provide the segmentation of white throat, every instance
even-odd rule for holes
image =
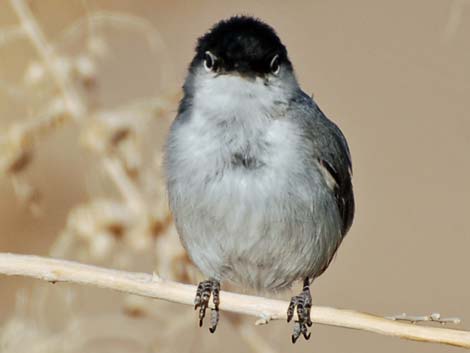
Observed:
[[[197,115],[201,115],[204,119],[220,121],[227,120],[240,119],[244,121],[244,125],[257,120],[263,120],[271,118],[279,118],[287,105],[287,94],[280,86],[273,82],[258,77],[254,79],[250,80],[237,75],[219,75],[221,76],[205,77],[199,81],[195,88],[194,105],[193,107]]]

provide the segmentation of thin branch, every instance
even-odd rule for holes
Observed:
[[[9,0],[20,21],[21,26],[40,56],[45,66],[49,71],[62,93],[64,97],[67,109],[71,114],[74,119],[79,119],[86,113],[86,107],[81,101],[66,74],[59,69],[58,65],[60,59],[52,45],[50,45],[28,6],[24,0]]]
[[[150,22],[142,18],[122,13],[106,11],[99,11],[95,13],[87,15],[87,17],[79,19],[76,23],[72,24],[62,35],[58,42],[65,42],[75,38],[80,34],[84,26],[87,26],[90,32],[98,37],[101,34],[97,31],[107,28],[112,30],[127,29],[134,30],[143,34],[146,40],[148,46],[151,51],[158,55],[164,64],[159,66],[161,78],[160,82],[167,83],[173,75],[173,72],[168,69],[172,65],[168,65],[172,60],[168,55],[168,51],[160,33]]]
[[[134,214],[141,214],[141,215],[145,213],[145,204],[140,194],[139,190],[136,186],[127,175],[122,165],[119,161],[114,158],[108,157],[109,158],[104,158],[103,163],[105,169],[109,176],[116,186],[123,197],[126,203]]]
[[[7,275],[17,275],[37,278],[51,282],[66,282],[91,285],[137,295],[190,305],[192,305],[196,287],[162,279],[156,275],[119,271],[68,261],[35,256],[0,253],[0,273]],[[312,307],[312,322],[322,324],[362,330],[419,341],[447,344],[466,348],[470,348],[470,332],[443,328],[419,326],[387,319],[359,312],[325,307]],[[283,301],[226,292],[222,292],[220,309],[233,312],[272,319],[286,319],[287,302]]]
[[[387,319],[401,321],[406,321],[411,323],[426,322],[434,322],[442,324],[460,324],[461,322],[460,318],[454,317],[443,317],[438,313],[433,313],[429,315],[422,316],[414,315],[409,315],[405,313],[400,314],[386,317]]]
[[[32,145],[37,138],[52,129],[60,125],[70,117],[67,112],[61,99],[57,99],[50,102],[48,106],[33,119],[23,119],[21,123],[13,124],[4,135],[0,135],[0,172],[16,173],[22,170],[28,165],[31,160]]]

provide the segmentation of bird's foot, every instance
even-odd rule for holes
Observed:
[[[199,326],[202,326],[205,315],[206,309],[208,308],[211,295],[212,294],[214,309],[211,309],[211,325],[209,329],[211,333],[215,332],[219,319],[219,311],[218,306],[220,301],[219,299],[220,283],[216,280],[210,279],[205,281],[200,282],[198,286],[194,303],[195,305],[195,310],[199,307]]]
[[[287,321],[290,322],[293,318],[295,309],[297,309],[298,320],[295,321],[292,337],[292,343],[295,343],[302,334],[307,341],[310,337],[311,333],[309,332],[307,327],[311,327],[312,323],[310,316],[310,312],[312,303],[311,293],[309,287],[309,280],[307,277],[304,281],[304,286],[302,291],[299,295],[292,297],[287,311]]]

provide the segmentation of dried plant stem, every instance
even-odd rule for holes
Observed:
[[[109,176],[116,186],[121,194],[126,203],[130,209],[134,214],[139,215],[145,215],[145,204],[141,197],[138,189],[135,185],[127,175],[121,163],[117,159],[110,157],[108,157],[103,160],[104,167]]]
[[[68,261],[35,256],[0,253],[0,273],[7,275],[17,275],[31,277],[53,282],[66,282],[91,285],[137,295],[160,299],[183,304],[192,305],[196,287],[162,279],[155,275],[127,272],[108,269]],[[443,328],[419,326],[390,320],[363,313],[326,307],[312,307],[312,321],[316,323],[362,330],[419,341],[447,344],[466,348],[470,348],[470,332]],[[222,292],[220,309],[233,312],[273,319],[286,319],[286,309],[288,304],[283,301],[226,292]]]
[[[9,0],[20,21],[21,27],[24,31],[43,61],[45,66],[49,71],[52,77],[61,91],[65,101],[67,109],[73,118],[77,119],[83,116],[86,111],[86,107],[81,101],[76,91],[73,87],[66,73],[61,71],[58,65],[60,59],[52,45],[50,45],[27,4],[22,0]]]

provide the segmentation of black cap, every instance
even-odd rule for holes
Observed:
[[[272,27],[261,21],[255,18],[247,16],[236,16],[223,20],[214,25],[207,33],[198,39],[196,50],[196,54],[191,64],[192,67],[200,64],[204,59],[208,51],[217,57],[219,68],[225,72],[236,71],[245,73],[262,74],[268,73],[273,70],[270,65],[274,57],[278,56],[278,63],[286,65],[291,69],[291,64],[288,58],[286,49]]]

